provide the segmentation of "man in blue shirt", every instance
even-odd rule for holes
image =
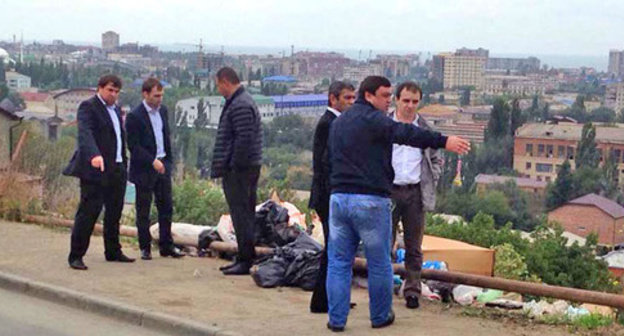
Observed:
[[[328,328],[335,332],[344,330],[350,307],[350,290],[353,260],[360,241],[362,241],[368,265],[368,285],[370,300],[370,316],[373,328],[386,327],[394,322],[394,314],[391,309],[392,301],[392,269],[390,258],[392,222],[390,193],[394,175],[392,164],[392,143],[422,148],[443,148],[463,155],[470,149],[469,141],[453,136],[446,137],[436,132],[428,131],[410,124],[396,122],[386,116],[392,97],[391,83],[385,77],[369,76],[361,83],[356,102],[333,123],[330,131],[329,148],[331,167],[330,184],[331,188],[330,207],[330,233],[328,246],[329,260],[327,284],[329,311]]]

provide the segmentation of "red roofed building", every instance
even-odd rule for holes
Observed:
[[[585,237],[594,232],[598,234],[598,240],[599,244],[608,245],[615,245],[624,242],[624,207],[613,201],[598,195],[592,193],[570,201],[548,213],[548,217],[549,221],[555,221],[562,225],[564,230],[580,236]]]

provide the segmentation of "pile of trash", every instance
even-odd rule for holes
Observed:
[[[273,248],[275,252],[271,255],[259,257],[251,270],[252,277],[258,286],[267,288],[281,286],[290,286],[299,287],[305,290],[313,290],[320,267],[321,253],[323,246],[303,230],[306,226],[305,217],[292,203],[268,200],[256,206],[255,223],[255,235],[256,245]],[[172,235],[176,244],[182,245],[188,254],[198,256],[204,256],[212,254],[209,248],[212,242],[219,241],[236,244],[236,235],[230,214],[221,215],[218,225],[214,227],[177,223],[172,223]],[[154,239],[158,240],[158,224],[150,226],[150,231]],[[234,256],[233,253],[222,252],[218,255],[228,259]],[[197,246],[197,250],[193,251],[193,246]]]
[[[566,317],[572,320],[585,315],[596,314],[613,317],[615,316],[615,311],[609,307],[590,304],[583,304],[578,307],[563,300],[558,300],[551,303],[546,300],[525,302],[521,294],[465,285],[457,285],[440,281],[426,280],[422,282],[421,297],[433,301],[449,302],[453,301],[463,306],[492,307],[508,310],[520,311],[532,318],[540,319],[548,315],[554,315]],[[426,261],[421,268],[425,269],[448,270],[446,263],[439,261]],[[394,280],[396,294],[401,297],[403,296],[404,281],[396,274]],[[364,282],[360,279],[355,279],[353,284],[361,288]],[[398,261],[402,257],[402,253],[399,249],[396,254]]]

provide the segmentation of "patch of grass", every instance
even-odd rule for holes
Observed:
[[[583,315],[577,318],[572,320],[572,325],[585,329],[591,330],[596,328],[608,326],[612,325],[614,321],[612,317],[603,315],[596,313],[592,313],[587,315]]]

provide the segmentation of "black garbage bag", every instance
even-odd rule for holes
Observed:
[[[303,232],[292,242],[280,248],[276,248],[275,254],[258,261],[256,266],[254,266],[251,273],[255,283],[261,287],[291,286],[295,287],[299,287],[305,290],[311,290],[314,288],[317,275],[320,268],[320,262],[322,246],[308,235]]]
[[[316,252],[312,251],[303,251],[302,253],[298,254],[288,267],[285,273],[285,282],[288,286],[299,287],[305,290],[310,291],[314,289],[320,268],[320,260],[323,252],[318,251]]]
[[[251,273],[252,278],[257,285],[264,288],[270,288],[282,286],[284,285],[285,273],[288,266],[288,261],[279,255],[274,255],[269,258],[266,258],[252,268]]]
[[[210,245],[213,241],[222,241],[217,231],[216,227],[215,227],[208,229],[204,230],[199,234],[198,239],[198,249],[201,250],[208,249]]]
[[[264,202],[255,214],[255,232],[256,244],[261,245],[265,245],[274,247],[283,246],[294,241],[300,233],[300,229],[288,225],[289,217],[288,210],[275,202],[271,200]]]

